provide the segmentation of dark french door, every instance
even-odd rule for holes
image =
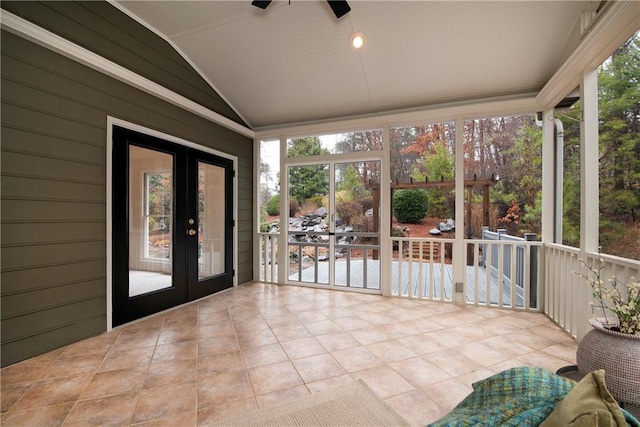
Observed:
[[[119,127],[114,126],[113,132],[112,235],[113,242],[112,267],[113,327],[231,287],[233,283],[233,160]]]

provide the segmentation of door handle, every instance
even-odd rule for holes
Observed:
[[[194,229],[189,229],[187,233],[188,235],[192,236],[196,235],[196,230]]]

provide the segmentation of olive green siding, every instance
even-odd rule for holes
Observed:
[[[163,86],[240,124],[245,125],[243,121],[171,45],[121,11],[104,1],[83,1],[79,2],[63,1],[2,1],[2,8],[32,22],[89,50]]]
[[[111,116],[213,148],[238,157],[238,272],[238,283],[250,282],[252,278],[253,199],[252,140],[3,30],[1,36],[2,103],[1,108],[1,239],[1,314],[2,366],[6,365],[102,332],[106,329],[106,162],[107,116]]]

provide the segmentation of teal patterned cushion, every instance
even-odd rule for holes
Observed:
[[[562,377],[542,368],[530,367],[519,367],[503,371],[486,379],[473,384],[474,391],[459,404],[447,415],[438,421],[429,425],[434,427],[467,426],[537,426],[550,415],[556,406],[569,392],[575,384],[572,380]]]

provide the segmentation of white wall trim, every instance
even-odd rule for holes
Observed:
[[[112,198],[113,190],[112,186],[113,168],[113,161],[112,157],[113,149],[113,118],[107,115],[106,156],[106,210],[105,214],[106,222],[106,314],[106,328],[107,332],[112,330],[113,326],[113,305],[112,301],[113,295],[112,289],[113,279],[112,269],[113,265],[112,253],[113,249],[112,234],[113,236],[112,217]]]
[[[147,22],[138,16],[116,1],[112,0],[107,0],[111,5],[130,17],[151,31],[170,45],[199,75],[244,122],[251,126],[251,124],[229,101],[222,93],[197,66],[191,60],[177,45],[164,34]]]
[[[220,114],[205,107],[154,82],[80,46],[9,12],[2,10],[0,14],[0,23],[2,28],[12,33],[111,77],[208,120],[252,139],[255,135],[254,131],[225,117]]]
[[[107,270],[106,275],[106,298],[107,320],[107,332],[113,328],[112,281],[112,248],[112,194],[113,161],[112,157],[113,149],[113,127],[117,126],[158,138],[174,143],[225,158],[233,161],[233,169],[236,173],[233,179],[233,218],[236,225],[233,230],[233,268],[236,273],[233,278],[233,287],[238,286],[238,173],[238,158],[232,155],[168,134],[107,115],[107,137],[106,144],[107,148],[106,159],[106,249]]]
[[[640,1],[614,1],[609,3],[597,19],[586,32],[578,46],[569,57],[559,68],[540,91],[536,98],[540,109],[552,108],[581,83],[582,71],[589,68],[596,68],[620,46],[634,34],[640,27]]]

